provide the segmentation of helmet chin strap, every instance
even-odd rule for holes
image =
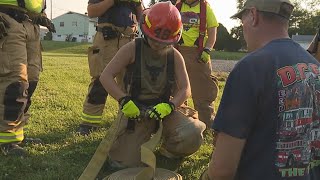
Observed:
[[[150,47],[148,40],[148,37],[146,35],[142,34],[144,42]]]

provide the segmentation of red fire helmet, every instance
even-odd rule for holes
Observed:
[[[145,10],[141,19],[140,27],[144,35],[148,36],[147,37],[162,43],[171,44],[176,43],[180,40],[183,26],[182,24],[181,17],[179,10],[169,1],[165,2],[159,2],[150,7],[150,9]]]

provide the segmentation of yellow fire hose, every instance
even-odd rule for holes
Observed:
[[[182,180],[182,176],[176,173],[169,170],[160,168],[156,168],[156,157],[153,152],[158,144],[161,138],[163,126],[161,121],[160,125],[158,130],[156,134],[152,136],[152,138],[147,142],[142,145],[141,146],[141,161],[147,165],[149,167],[133,168],[129,168],[118,171],[110,175],[103,179],[104,180]]]
[[[80,180],[94,180],[98,174],[101,168],[106,160],[108,156],[108,154],[112,145],[115,140],[118,133],[121,120],[121,118],[116,118],[116,119],[108,130],[105,137],[104,138],[100,143],[95,153],[91,159],[85,170],[83,172],[79,179]]]
[[[141,145],[141,161],[147,165],[147,167],[131,168],[124,169],[116,172],[104,178],[103,180],[182,180],[182,176],[176,173],[169,170],[160,168],[156,168],[156,157],[153,152],[161,139],[163,126],[160,120],[160,125],[158,131],[152,137],[149,141]],[[101,142],[92,158],[84,171],[78,180],[94,180],[99,172],[102,166],[107,158],[109,151],[113,143],[117,136],[118,132],[118,128],[120,124],[121,118],[117,118],[111,126],[108,131],[106,136]]]

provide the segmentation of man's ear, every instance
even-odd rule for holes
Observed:
[[[258,10],[256,8],[252,8],[250,11],[250,16],[251,20],[250,18],[253,27],[257,26],[259,22],[260,18],[259,20],[260,17],[259,16]]]

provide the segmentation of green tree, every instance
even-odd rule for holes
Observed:
[[[231,30],[231,34],[230,32],[232,38],[237,41],[240,47],[239,50],[240,48],[244,49],[246,48],[246,44],[243,34],[243,30],[242,25],[238,25],[240,26],[233,27]]]
[[[305,1],[297,0],[292,0],[292,4],[293,3],[295,7],[289,22],[289,29],[288,31],[290,36],[294,35],[295,34],[307,35],[311,35],[315,34],[317,29],[320,24],[320,0],[303,0]],[[242,31],[241,25],[240,25],[233,28],[232,28],[231,32],[231,36],[241,41],[242,47],[245,47],[245,44],[243,36]],[[242,8],[244,4],[245,0],[237,0],[237,6],[238,10]]]
[[[315,11],[311,11],[306,9],[302,7],[301,3],[295,2],[294,1],[295,8],[290,19],[289,24],[289,35],[291,36],[295,34],[306,35],[315,34],[316,30],[319,25],[320,21],[319,22],[320,15],[319,17],[320,12],[319,10]]]
[[[52,32],[47,32],[45,36],[44,35],[44,40],[52,40]]]
[[[228,42],[230,41],[231,37],[229,33],[225,27],[220,23],[219,22],[219,27],[217,29],[217,37],[216,42],[214,48],[217,50],[225,50]]]
[[[238,51],[241,47],[241,43],[237,39],[232,37],[227,30],[223,25],[224,24],[219,23],[219,26],[217,30],[217,39],[214,48],[217,50],[235,51]]]

